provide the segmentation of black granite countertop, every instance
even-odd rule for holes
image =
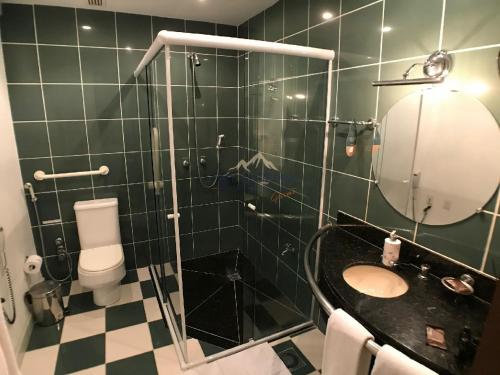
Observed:
[[[431,274],[427,280],[422,280],[417,277],[420,268],[408,262],[391,269],[406,280],[409,285],[409,292],[399,297],[386,299],[369,296],[358,292],[347,284],[342,277],[343,270],[349,266],[358,263],[382,265],[381,260],[382,249],[343,229],[336,227],[325,236],[321,243],[321,271],[320,286],[336,307],[341,307],[364,325],[375,337],[379,344],[387,343],[441,374],[467,374],[467,364],[457,358],[459,337],[464,327],[469,326],[474,337],[480,337],[489,307],[488,303],[474,296],[463,296],[455,294],[442,286],[439,278]],[[427,324],[444,328],[448,351],[426,345],[426,328]]]

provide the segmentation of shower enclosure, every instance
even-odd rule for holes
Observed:
[[[248,69],[241,68],[249,56],[233,50],[250,50],[254,56],[280,56],[285,54],[329,60],[330,69],[334,51],[249,40],[161,31],[136,71],[136,76],[146,83],[151,147],[151,182],[149,187],[154,216],[156,246],[152,246],[151,269],[175,346],[184,368],[228,354],[262,341],[308,327],[311,323],[311,298],[306,302],[307,308],[298,308],[291,280],[298,272],[302,246],[285,223],[300,223],[306,212],[284,214],[287,200],[294,198],[281,189],[283,180],[282,163],[271,154],[249,146],[252,136],[246,111],[252,88],[248,81]],[[200,345],[212,355],[207,359],[199,359]],[[315,226],[322,216],[321,208],[314,218]],[[282,96],[282,90],[270,90],[271,95]],[[324,175],[318,193],[324,188]],[[329,117],[329,98],[325,118]],[[328,78],[331,85],[331,72]]]

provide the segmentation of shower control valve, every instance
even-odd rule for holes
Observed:
[[[199,161],[200,165],[205,166],[207,165],[207,161],[205,156],[201,156]]]

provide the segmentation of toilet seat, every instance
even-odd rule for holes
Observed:
[[[116,244],[114,245],[105,246],[89,249],[81,250],[79,260],[79,268],[83,271],[91,273],[94,272],[102,272],[116,267],[122,264],[124,259],[122,244]]]

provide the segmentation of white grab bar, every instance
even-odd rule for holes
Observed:
[[[35,180],[42,181],[48,179],[66,178],[73,177],[89,176],[96,175],[107,175],[109,172],[109,168],[103,164],[98,170],[90,171],[73,172],[54,174],[47,174],[43,171],[39,170],[35,171],[34,176]]]

